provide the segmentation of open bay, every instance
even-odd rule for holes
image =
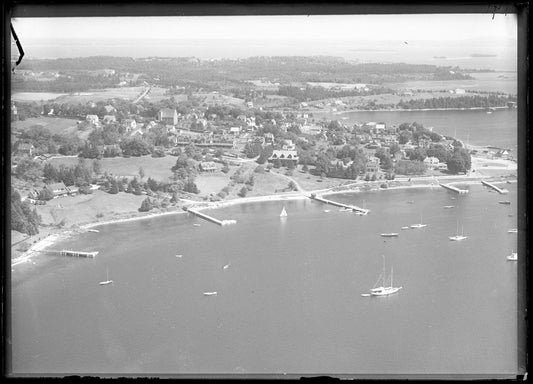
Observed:
[[[441,189],[410,189],[335,195],[335,200],[363,205],[372,210],[368,216],[359,216],[308,200],[238,205],[211,211],[215,217],[237,219],[236,226],[220,227],[185,214],[103,226],[98,233],[85,233],[56,247],[101,251],[95,259],[77,259],[43,255],[13,276],[12,299],[12,361],[14,374],[103,373],[296,373],[515,374],[517,367],[516,263],[504,258],[517,248],[517,236],[506,231],[516,227],[516,184],[505,185],[511,192],[504,197],[479,185],[464,186],[472,191],[464,196]],[[359,296],[374,285],[383,267],[384,254],[387,268],[394,267],[394,284],[404,287],[398,294],[385,298]],[[458,224],[470,238],[458,243],[447,238],[456,233]],[[427,228],[404,230],[400,227],[420,222],[420,215]],[[400,237],[388,239],[378,236],[383,232],[400,232]],[[106,269],[114,284],[102,287],[97,283],[106,279]],[[278,214],[284,205],[290,215],[282,222]],[[204,291],[218,291],[218,296],[204,297]],[[503,199],[511,201],[510,205],[497,204]]]

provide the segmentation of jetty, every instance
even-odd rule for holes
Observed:
[[[470,191],[466,189],[461,189],[448,184],[439,183],[440,186],[447,189],[460,194],[466,194]]]
[[[56,252],[60,254],[58,255],[65,256],[76,257],[95,258],[98,254],[100,252],[96,251],[88,252],[82,251],[62,250],[58,251],[50,251],[55,253]]]
[[[481,182],[482,184],[495,190],[499,193],[502,194],[507,194],[509,191],[507,189],[503,189],[496,186],[495,185],[483,180],[481,180]]]
[[[190,212],[201,218],[219,225],[222,226],[233,224],[236,224],[237,220],[220,220],[206,214],[194,209],[190,208],[186,210],[188,211],[186,212]]]
[[[350,205],[333,201],[317,196],[311,195],[310,198],[319,201],[323,203],[332,205],[340,207],[364,214],[369,214],[370,210],[358,207],[354,205]]]

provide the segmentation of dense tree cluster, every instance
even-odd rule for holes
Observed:
[[[30,235],[34,235],[39,233],[38,227],[41,221],[41,218],[34,207],[33,211],[28,201],[21,202],[20,194],[11,187],[11,229],[23,233]]]
[[[470,95],[454,97],[444,97],[424,99],[412,99],[406,101],[402,100],[397,104],[397,108],[406,109],[426,109],[449,108],[478,108],[501,107],[505,107],[509,101],[516,101],[516,98],[511,96],[505,96],[493,94],[485,95]]]
[[[393,171],[397,174],[406,175],[423,175],[426,171],[427,167],[422,161],[416,160],[399,160],[396,164]]]
[[[46,183],[62,182],[67,186],[71,186],[75,185],[79,187],[91,183],[93,180],[93,174],[94,170],[93,166],[88,165],[84,159],[79,159],[78,163],[73,166],[68,166],[61,164],[57,167],[47,161],[43,168],[43,176]]]
[[[471,167],[471,157],[469,153],[466,149],[462,148],[456,148],[452,155],[447,162],[448,171],[452,173],[466,173]]]

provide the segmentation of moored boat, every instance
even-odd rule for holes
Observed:
[[[217,295],[217,292],[215,291],[213,292],[204,292],[203,295],[206,296],[213,296]]]
[[[517,261],[517,252],[513,252],[505,258],[508,260],[509,261]]]
[[[390,280],[390,284],[386,281],[385,272],[385,258],[383,255],[383,271],[378,279],[378,280],[373,288],[369,290],[369,294],[368,292],[361,295],[365,297],[372,296],[387,296],[398,292],[403,287],[393,287],[393,270],[391,266]],[[381,286],[377,287],[375,286],[380,282],[381,276],[383,279],[381,282]]]
[[[108,271],[106,268],[106,279],[108,280],[102,281],[98,284],[101,285],[105,285],[112,284],[113,282],[113,280],[110,280],[108,275]]]
[[[455,236],[451,236],[448,238],[452,241],[460,241],[465,239],[469,237],[467,236],[465,236],[463,232],[463,228],[462,226],[462,231],[461,235],[459,235],[458,230],[458,223],[457,225],[457,229],[456,234]]]
[[[381,236],[384,237],[398,237],[399,235],[399,233],[381,233]]]
[[[510,229],[509,228],[508,233],[518,233],[518,229]]]

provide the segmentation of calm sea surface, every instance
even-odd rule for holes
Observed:
[[[154,373],[433,373],[514,374],[517,369],[517,262],[506,261],[506,256],[517,249],[517,236],[506,231],[517,226],[517,187],[505,184],[511,192],[504,197],[479,185],[465,186],[471,193],[460,196],[441,188],[398,190],[335,195],[335,200],[367,206],[372,212],[366,216],[359,216],[309,200],[240,205],[211,211],[214,216],[239,220],[235,226],[221,227],[184,214],[100,227],[100,233],[86,233],[56,247],[101,251],[95,260],[44,256],[12,273],[12,361],[14,373]],[[398,294],[387,297],[362,297],[376,282],[384,265],[388,271],[394,267],[394,285],[404,287]],[[460,243],[448,240],[458,228],[470,237]],[[402,230],[402,226],[418,223],[421,217],[427,228]],[[115,284],[100,287],[98,282],[106,279],[106,270]],[[400,232],[399,238],[380,238],[381,232]],[[285,205],[289,218],[280,221],[279,212]],[[218,296],[205,297],[204,291],[218,291]],[[499,200],[510,200],[510,205],[498,204]]]

